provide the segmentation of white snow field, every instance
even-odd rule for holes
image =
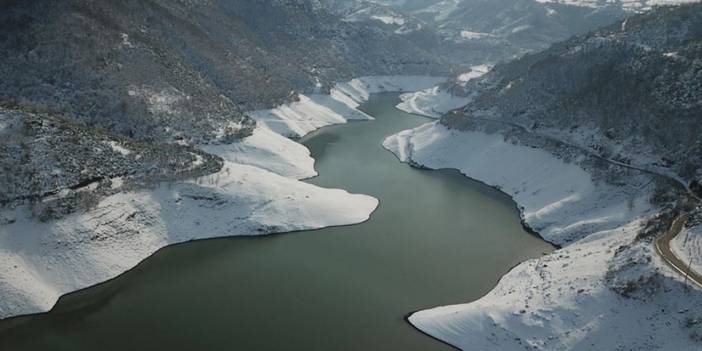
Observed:
[[[252,135],[239,142],[226,145],[202,145],[201,150],[217,155],[230,162],[254,166],[294,179],[307,179],[317,175],[314,166],[315,161],[310,155],[310,151],[303,145],[272,131],[264,125],[258,124]]]
[[[434,87],[415,92],[402,94],[400,97],[402,102],[396,107],[404,112],[426,116],[432,118],[438,118],[450,111],[467,105],[471,99],[470,97],[455,96],[441,86],[434,86]],[[471,70],[458,76],[457,81],[461,84],[465,85],[468,81],[480,77],[488,72],[490,68],[488,65],[471,66]]]
[[[401,160],[434,169],[455,168],[467,176],[497,187],[513,197],[520,207],[524,221],[546,239],[564,247],[550,255],[520,264],[501,279],[496,288],[483,298],[468,304],[440,307],[415,313],[408,320],[419,329],[464,350],[699,350],[701,340],[690,327],[690,322],[702,318],[702,293],[682,289],[681,278],[664,264],[653,251],[650,243],[633,241],[643,221],[652,209],[648,199],[654,187],[644,181],[638,192],[632,193],[593,179],[588,171],[573,163],[567,163],[546,151],[507,141],[502,135],[450,130],[437,123],[431,123],[386,138],[384,145]]]
[[[342,190],[325,189],[275,174],[257,167],[226,162],[222,171],[196,180],[159,186],[154,189],[116,194],[101,201],[96,208],[86,213],[73,214],[64,219],[47,223],[39,223],[18,209],[15,223],[0,228],[0,318],[50,310],[61,295],[110,279],[130,269],[162,247],[176,243],[223,236],[267,234],[357,223],[367,220],[377,205],[377,200],[368,196],[350,194]]]
[[[452,110],[459,108],[468,104],[470,100],[468,98],[455,96],[441,88],[439,85],[435,87],[418,92],[402,94],[400,97],[402,102],[396,106],[398,109],[408,113],[416,114],[434,118],[439,118],[446,113]]]
[[[321,95],[317,94],[308,96],[300,95],[298,101],[283,105],[272,109],[255,111],[249,114],[259,122],[277,133],[289,137],[301,137],[319,128],[330,125],[345,123],[349,120],[372,120],[370,116],[356,109],[361,104],[367,101],[372,93],[417,91],[428,88],[445,81],[446,77],[406,76],[382,76],[380,77],[365,77],[354,79],[348,82],[337,84],[331,90],[329,95]]]
[[[283,136],[300,136],[320,127],[353,119],[370,119],[367,115],[355,109],[373,93],[423,89],[441,82],[442,78],[414,77],[366,77],[339,85],[328,95],[301,96],[300,101],[271,110],[252,113],[260,122],[252,136],[230,145],[202,145],[202,149],[220,156],[225,160],[223,169],[217,173],[196,179],[158,185],[151,188],[119,193],[103,199],[90,211],[72,214],[59,220],[42,223],[30,217],[26,209],[20,208],[0,214],[5,224],[0,227],[0,319],[50,310],[62,295],[106,281],[130,269],[159,249],[169,245],[193,240],[226,236],[257,235],[322,228],[329,226],[355,224],[367,220],[379,202],[370,196],[350,194],[343,190],[321,188],[298,180],[317,175],[308,148]],[[120,187],[124,179],[114,179],[115,188]]]

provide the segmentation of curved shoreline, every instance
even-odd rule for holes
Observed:
[[[413,161],[409,162],[403,162],[397,154],[386,148],[385,149],[386,151],[394,155],[399,162],[408,164],[411,167],[428,171],[436,171],[447,170],[459,172],[464,177],[470,180],[481,184],[487,187],[497,191],[504,195],[505,197],[509,198],[520,215],[520,222],[524,230],[531,234],[548,243],[558,249],[562,248],[562,246],[545,238],[537,231],[530,226],[526,221],[524,217],[524,209],[515,199],[512,195],[507,193],[500,187],[488,184],[485,182],[465,174],[460,169],[451,167],[441,168],[431,168],[417,163]],[[418,116],[430,118],[422,115],[414,114]]]
[[[157,255],[162,253],[167,250],[197,242],[203,242],[223,240],[245,240],[260,239],[263,237],[269,237],[273,238],[278,236],[299,234],[320,231],[331,228],[338,228],[354,226],[369,221],[380,206],[380,200],[378,204],[364,221],[356,223],[333,225],[311,229],[302,229],[283,232],[276,232],[268,234],[256,234],[234,235],[197,239],[169,244],[158,249],[151,255],[145,258],[132,268],[118,275],[101,282],[61,295],[58,300],[77,294],[106,285],[118,279],[143,265]],[[3,323],[12,323],[16,321],[22,323],[21,319],[30,318],[49,314],[55,312],[59,301],[48,310],[43,312],[38,312],[12,316],[0,320]],[[11,325],[9,329],[16,327],[16,325]],[[0,327],[0,331],[6,330]]]
[[[645,184],[638,189],[627,211],[627,193],[606,183],[586,186],[562,167],[571,167],[564,161],[545,162],[545,159],[561,160],[547,150],[511,142],[502,133],[488,134],[478,131],[455,131],[433,122],[389,137],[384,146],[400,160],[416,167],[434,169],[455,168],[468,178],[479,181],[489,179],[492,187],[508,194],[516,203],[523,221],[544,240],[563,245],[560,250],[541,259],[523,262],[506,273],[492,290],[482,297],[471,301],[460,301],[458,305],[436,306],[409,314],[407,319],[413,327],[455,347],[480,350],[500,347],[506,350],[517,349],[523,340],[543,348],[572,348],[572,342],[557,335],[564,335],[563,322],[584,328],[595,322],[585,317],[591,313],[577,301],[598,296],[600,313],[607,313],[608,299],[617,299],[616,284],[624,284],[629,279],[636,281],[638,274],[653,274],[674,295],[680,291],[682,278],[666,269],[658,273],[659,263],[647,254],[653,246],[635,239],[641,220],[657,212],[656,206],[648,203],[647,197],[653,189],[645,172],[628,179],[626,184]],[[636,338],[640,330],[647,330],[653,336],[661,323],[673,323],[680,315],[668,314],[645,329],[634,329],[617,337]],[[668,299],[654,300],[653,306],[660,304],[658,311],[671,309],[666,303],[692,304],[695,299],[683,300]],[[646,320],[649,307],[628,307],[625,313],[640,314],[629,318]],[[642,262],[641,271],[631,276],[626,273],[628,259]],[[593,171],[571,163],[590,179],[608,172],[607,168]],[[685,344],[685,339],[668,335],[660,340],[664,345]],[[573,232],[564,231],[576,224],[590,222],[603,224]],[[618,219],[599,216],[620,211],[630,213]],[[604,336],[600,348],[615,348],[617,344],[608,344]],[[573,265],[590,267],[591,271],[578,271]],[[550,189],[551,197],[543,198],[543,189]],[[678,335],[685,330],[670,330],[670,335]],[[566,312],[556,313],[559,308],[572,312],[573,316]],[[543,232],[530,225],[534,220]],[[559,270],[553,262],[569,268]],[[552,319],[562,320],[556,324],[547,323]],[[567,184],[575,183],[580,185],[572,189]],[[616,250],[618,245],[629,250]],[[614,323],[614,319],[606,319],[606,323]],[[593,332],[580,331],[587,336]],[[573,201],[563,201],[570,198],[578,199]]]
[[[103,200],[97,210],[115,215],[115,210],[110,208],[116,206],[119,211],[136,211],[128,207],[133,205],[133,199],[138,198],[136,213],[144,212],[147,218],[146,222],[118,229],[135,232],[138,240],[147,240],[149,244],[133,251],[124,245],[130,245],[129,241],[120,241],[118,233],[112,233],[119,225],[115,225],[121,218],[107,219],[116,223],[90,223],[103,215],[91,218],[90,214],[94,211],[69,216],[72,222],[82,227],[73,229],[61,227],[62,220],[43,224],[35,223],[22,215],[21,220],[6,226],[0,227],[0,242],[5,239],[7,248],[30,244],[29,250],[42,251],[33,256],[40,258],[35,262],[31,261],[27,265],[22,256],[18,256],[9,250],[0,253],[0,262],[6,269],[4,283],[0,278],[0,291],[6,296],[4,309],[0,304],[0,321],[23,316],[41,314],[53,310],[60,297],[95,286],[110,280],[134,268],[160,250],[171,245],[203,239],[236,236],[251,236],[275,233],[289,233],[338,226],[357,224],[368,220],[379,204],[375,198],[372,208],[364,209],[365,205],[356,205],[359,211],[366,212],[362,219],[352,213],[337,212],[337,216],[332,215],[336,206],[340,209],[354,206],[353,201],[365,201],[371,198],[360,195],[354,195],[339,189],[325,189],[271,171],[282,167],[287,171],[299,173],[299,169],[287,168],[285,162],[294,162],[284,157],[273,161],[277,162],[270,170],[261,168],[258,159],[252,164],[227,162],[220,172],[198,178],[197,181],[188,181],[175,183],[175,187],[186,194],[178,194],[177,199],[166,198],[160,199],[166,194],[161,186],[154,189],[143,189],[133,193],[119,193]],[[220,223],[207,223],[199,228],[201,219],[194,213],[186,219],[193,222],[173,234],[168,227],[176,223],[168,223],[169,219],[156,217],[157,221],[162,219],[161,228],[156,228],[157,233],[150,233],[149,216],[164,216],[162,207],[170,206],[176,219],[183,216],[177,212],[180,207],[181,196],[194,196],[185,198],[190,202],[214,201],[219,197],[230,198],[234,200],[229,206],[246,198],[246,191],[256,195],[258,203],[249,210],[256,211],[271,205],[264,200],[266,194],[259,193],[260,189],[241,189],[235,186],[237,190],[230,193],[225,189],[220,188],[220,177],[224,179],[225,184],[246,181],[253,173],[260,174],[254,178],[271,177],[277,182],[287,182],[301,185],[287,191],[300,192],[306,191],[341,194],[348,197],[348,202],[344,204],[337,199],[322,207],[313,202],[318,200],[301,201],[294,205],[296,212],[303,211],[305,216],[294,223],[283,224],[285,220],[270,224],[271,220],[264,218],[258,225],[254,225],[256,218],[243,218],[232,228],[224,231],[219,229]],[[353,115],[365,114],[355,109],[373,93],[382,92],[400,92],[432,86],[446,78],[409,76],[392,76],[390,77],[362,77],[347,83],[340,83],[324,101],[333,100],[338,102],[327,102],[325,106],[312,108],[323,113],[321,122],[314,119],[320,117],[315,114],[307,115],[315,129],[326,125],[347,122],[340,113],[346,113],[351,110],[358,111]],[[92,264],[88,267],[78,267],[70,266],[76,262],[70,262],[65,265],[56,265],[57,261],[73,255],[72,251],[90,250],[97,245],[75,233],[100,232],[107,230],[106,236],[120,248],[106,248],[110,250],[103,260],[118,260],[114,262],[96,262],[101,265]],[[75,274],[69,271],[65,273],[76,277],[74,281],[66,282],[45,278],[42,274],[46,273],[50,277],[55,277],[55,273],[47,273],[43,270],[56,269],[81,270]],[[83,247],[63,248],[61,254],[41,245],[56,240],[56,244],[75,242]],[[135,262],[124,269],[118,268],[120,249],[126,257],[138,258]],[[285,107],[275,113],[276,118],[288,118],[283,114],[288,111],[293,113],[292,118],[297,120],[296,110]],[[35,239],[24,231],[40,231],[49,233]],[[83,252],[78,260],[87,258],[95,260],[89,255],[94,254],[100,257],[100,253]],[[196,230],[202,232],[225,233],[218,235],[207,235],[197,234]],[[237,213],[248,209],[237,207],[238,211],[228,214],[237,218]],[[278,201],[281,209],[292,204],[283,201]],[[225,220],[213,212],[210,216],[218,221]],[[237,176],[230,177],[230,167],[234,167]],[[101,242],[99,250],[104,250],[109,243]],[[313,211],[327,212],[326,215],[312,215]],[[265,187],[262,178],[254,186]],[[154,250],[148,250],[156,242],[164,242],[165,246],[157,243]],[[109,274],[108,270],[119,270],[118,274]],[[255,152],[256,144],[247,146],[251,150]],[[65,285],[75,285],[78,287],[67,289]],[[219,154],[224,159],[231,155]],[[25,239],[38,241],[24,243]],[[336,107],[341,108],[340,112],[334,112]],[[307,107],[298,102],[296,106]],[[144,249],[150,252],[143,256]],[[306,203],[310,203],[310,207],[305,209]],[[57,254],[57,258],[46,254]],[[210,185],[200,185],[201,181]],[[300,177],[309,180],[310,176]],[[271,150],[260,149],[267,153]],[[193,231],[187,231],[190,226]],[[42,263],[48,260],[52,263]],[[36,269],[42,269],[40,274]],[[162,200],[169,201],[162,204]],[[18,266],[23,269],[17,271]],[[84,279],[86,284],[80,283]],[[209,220],[203,216],[204,221]]]

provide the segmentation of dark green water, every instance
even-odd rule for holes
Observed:
[[[522,261],[552,250],[550,245],[522,230],[514,203],[503,194],[451,171],[430,171],[414,169],[399,162],[380,145],[385,136],[428,121],[396,110],[397,95],[379,95],[363,108],[378,120],[325,128],[302,140],[312,151],[320,176],[309,182],[375,196],[382,202],[370,221],[360,225],[258,238],[233,238],[195,242],[163,249],[133,270],[108,283],[64,297],[52,313],[0,322],[0,350],[68,350],[72,351],[143,350],[447,350],[451,349],[416,331],[402,319],[408,313],[422,308],[471,301],[487,293],[509,268]]]

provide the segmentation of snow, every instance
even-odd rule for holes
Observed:
[[[455,96],[440,86],[436,86],[431,88],[411,93],[402,94],[399,98],[403,101],[396,108],[409,113],[422,115],[433,118],[438,118],[450,111],[467,105],[470,101],[470,97]],[[478,65],[472,67],[469,71],[458,76],[459,84],[464,84],[471,80],[479,77],[489,72],[490,66],[486,65]]]
[[[461,31],[460,34],[462,38],[470,40],[477,40],[492,37],[495,35],[488,33],[477,32],[467,31]]]
[[[458,81],[464,84],[472,80],[480,77],[488,73],[492,66],[485,64],[473,66],[472,65],[471,70],[458,76]]]
[[[260,123],[276,133],[289,137],[301,137],[316,129],[329,125],[346,123],[350,120],[372,120],[370,116],[356,109],[361,104],[367,101],[372,93],[414,91],[430,87],[446,80],[444,77],[404,76],[387,76],[385,77],[364,77],[335,85],[331,90],[329,95],[299,95],[299,101],[294,102],[271,109],[252,112],[248,114]]]
[[[396,25],[403,26],[406,22],[404,18],[397,16],[388,16],[374,15],[369,18],[380,21],[386,24]]]
[[[439,118],[446,113],[454,109],[467,105],[470,100],[465,97],[454,96],[448,92],[437,86],[429,89],[417,92],[402,94],[400,97],[403,103],[398,104],[396,108],[409,113],[422,115],[433,118]]]
[[[625,349],[648,350],[699,350],[700,344],[694,339],[697,332],[689,327],[689,321],[699,319],[702,294],[686,291],[680,283],[682,278],[666,266],[654,252],[650,242],[634,240],[645,218],[654,210],[647,200],[654,189],[648,182],[633,193],[624,186],[615,186],[599,181],[577,163],[565,162],[547,151],[508,141],[500,134],[450,130],[435,122],[388,137],[383,145],[401,160],[434,169],[455,168],[467,176],[499,188],[514,198],[521,210],[524,221],[546,239],[564,247],[550,255],[520,264],[503,277],[494,290],[479,300],[470,303],[424,310],[410,316],[409,321],[422,331],[465,350],[606,350]],[[631,293],[640,297],[626,298],[612,287],[638,287]]]
[[[352,80],[346,83],[337,84],[333,90],[332,96],[344,95],[356,103],[351,105],[355,107],[369,100],[370,94],[386,92],[412,92],[426,89],[444,82],[448,78],[442,77],[418,76],[381,76],[379,77],[364,77]]]
[[[0,317],[47,311],[55,304],[59,296],[112,278],[128,270],[164,246],[192,240],[225,236],[261,234],[302,230],[366,221],[379,202],[370,196],[350,194],[342,190],[325,189],[275,174],[257,167],[226,162],[221,172],[192,181],[175,183],[137,192],[119,193],[104,199],[93,211],[74,214],[62,220],[46,223],[39,223],[18,210],[16,223],[0,227],[0,294],[4,297],[0,302]]]
[[[352,119],[357,120],[371,120],[372,118],[364,113],[360,112],[331,96],[323,95],[309,95],[311,96],[299,95],[299,101],[280,106],[270,110],[260,110],[249,113],[249,115],[260,123],[276,133],[289,137],[302,137],[310,132],[322,127],[335,124],[342,124]]]
[[[251,136],[231,144],[198,145],[202,150],[220,156],[224,161],[223,168],[217,173],[191,180],[157,185],[150,188],[118,193],[104,198],[91,210],[72,214],[62,219],[43,223],[29,216],[30,211],[23,207],[0,212],[0,319],[25,314],[49,311],[61,295],[91,286],[112,278],[130,269],[158,250],[168,245],[194,240],[226,236],[260,235],[359,223],[367,220],[379,203],[371,196],[351,194],[343,190],[323,188],[299,181],[316,175],[314,160],[306,147],[291,140],[285,136],[301,136],[317,128],[354,119],[372,119],[356,108],[373,93],[422,89],[441,83],[445,78],[427,77],[364,77],[338,85],[327,95],[300,96],[299,101],[268,110],[249,113],[260,122]],[[144,90],[130,90],[131,95],[146,95],[156,108],[169,110],[173,94],[152,94]],[[113,178],[112,189],[123,188],[124,178]],[[116,143],[110,143],[110,147],[122,154],[130,151]],[[203,161],[202,156],[194,153],[196,164]]]
[[[496,288],[486,296],[470,304],[441,307],[416,313],[410,317],[410,322],[431,335],[436,336],[464,350],[499,350],[504,351],[532,349],[541,350],[669,350],[688,351],[699,350],[699,346],[691,337],[693,333],[684,327],[689,318],[699,318],[700,294],[691,295],[673,284],[666,284],[667,291],[652,292],[650,298],[656,302],[639,299],[627,299],[614,292],[604,278],[608,272],[607,262],[615,260],[614,253],[618,247],[632,241],[639,224],[634,222],[620,228],[591,234],[587,240],[558,251],[544,258],[523,263],[504,276]]]
[[[182,101],[190,98],[178,90],[170,86],[166,88],[158,90],[152,87],[144,86],[139,88],[133,87],[127,92],[129,96],[142,98],[146,102],[149,112],[156,114],[166,114],[173,115],[179,113],[178,106]]]
[[[315,161],[310,155],[310,151],[304,146],[271,130],[264,125],[259,124],[251,136],[240,141],[227,145],[211,145],[201,146],[202,150],[219,156],[230,162],[258,167],[289,178],[298,179],[304,179],[314,177],[317,173],[314,168]]]
[[[499,188],[513,197],[522,209],[522,218],[548,241],[561,245],[580,239],[583,235],[625,224],[640,217],[649,210],[648,193],[643,191],[632,198],[620,189],[604,184],[596,184],[588,172],[574,164],[564,162],[546,151],[505,141],[503,135],[474,132],[461,132],[450,130],[438,123],[429,123],[414,129],[405,131],[387,138],[383,145],[404,162],[412,161],[433,169],[454,168],[473,178]]]
[[[112,149],[114,151],[122,155],[126,156],[132,154],[131,150],[128,149],[122,146],[118,143],[114,141],[109,141],[108,144]]]
[[[697,272],[702,272],[702,225],[696,225],[682,231],[675,239],[671,241],[671,248],[678,257],[687,264],[690,264],[691,268]]]

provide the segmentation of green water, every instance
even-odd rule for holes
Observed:
[[[378,95],[362,108],[377,120],[324,128],[302,140],[312,151],[320,176],[309,182],[375,196],[382,203],[369,221],[360,225],[257,238],[232,238],[195,242],[163,249],[131,271],[112,281],[62,298],[52,313],[0,322],[0,350],[68,350],[72,351],[149,350],[451,350],[446,346],[416,331],[403,319],[407,313],[423,308],[471,301],[487,293],[507,270],[521,261],[551,251],[553,247],[523,230],[515,205],[507,196],[452,171],[431,171],[414,169],[400,162],[380,145],[385,136],[429,121],[394,109],[397,95]]]

